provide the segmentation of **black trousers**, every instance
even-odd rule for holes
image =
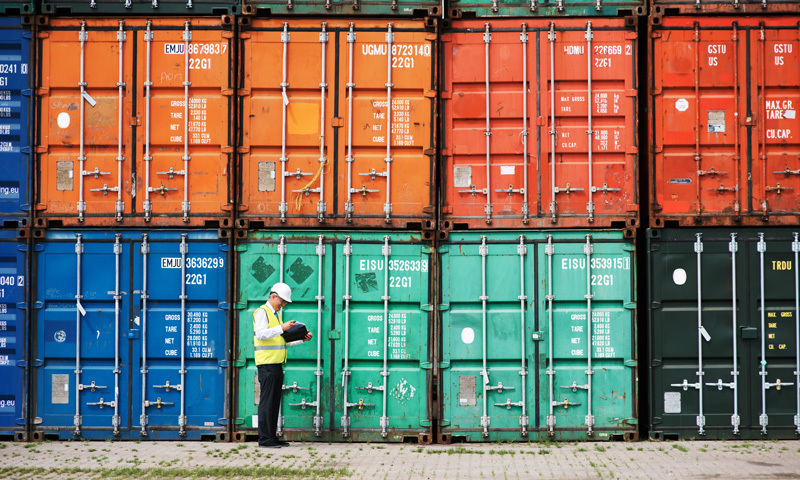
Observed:
[[[277,440],[277,427],[282,394],[282,387],[284,376],[282,364],[266,364],[262,365],[258,365],[258,377],[261,388],[258,409],[258,420],[259,444],[273,442]]]

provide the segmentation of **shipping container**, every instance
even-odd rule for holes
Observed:
[[[309,15],[353,18],[368,15],[388,17],[420,17],[431,16],[436,17],[440,15],[443,1],[437,0],[369,0],[365,1],[357,0],[286,0],[282,2],[272,1],[245,0],[241,8],[244,15],[266,16],[277,15],[294,16]]]
[[[0,439],[27,440],[28,376],[29,361],[28,352],[28,315],[29,309],[28,283],[29,235],[19,235],[20,231],[4,229],[0,231],[0,376],[3,380],[0,384]]]
[[[539,0],[499,2],[495,0],[480,1],[472,0],[448,0],[449,18],[457,19],[471,17],[481,17],[485,19],[500,17],[550,17],[554,18],[567,16],[574,17],[605,17],[616,16],[620,17],[642,15],[646,12],[647,4],[644,0],[586,0],[581,1],[563,0],[558,0],[554,2],[549,0]]]
[[[171,15],[199,16],[204,15],[212,15],[216,16],[240,14],[240,5],[238,0],[113,0],[91,0],[87,1],[73,0],[42,0],[40,8],[40,14],[57,16],[98,15],[142,16],[146,15],[153,17]]]
[[[228,439],[229,423],[231,325],[228,272],[232,272],[230,238],[219,238],[216,230],[67,230],[51,229],[34,239],[32,332],[34,365],[31,384],[32,438],[37,441],[48,439],[135,440]]]
[[[0,13],[8,16],[30,14],[34,13],[34,3],[30,1],[26,2],[2,0],[4,1],[0,1]]]
[[[652,0],[649,2],[650,8],[650,13],[658,17],[663,16],[709,14],[730,14],[739,16],[781,13],[796,14],[800,13],[800,3],[796,0],[780,0],[776,1],[758,0],[679,0]]]
[[[231,17],[205,18],[122,19],[118,18],[82,19],[38,17],[46,21],[38,33],[38,129],[37,166],[40,171],[34,217],[37,226],[175,226],[232,227],[233,210],[232,174],[233,76],[233,34]]]
[[[638,399],[635,244],[623,238],[623,232],[611,230],[545,231],[518,230],[514,231],[455,232],[438,248],[441,270],[441,350],[439,358],[439,442],[464,441],[633,440],[638,438]]]
[[[608,227],[633,229],[638,226],[637,61],[637,27],[623,19],[587,19],[527,20],[452,21],[452,28],[442,34],[443,104],[442,143],[441,228],[447,230],[486,228]]]
[[[310,342],[288,348],[278,435],[290,440],[317,441],[374,441],[399,442],[409,439],[423,443],[431,443],[432,305],[430,296],[432,244],[418,233],[407,232],[325,231],[251,231],[236,245],[238,286],[236,307],[238,315],[234,363],[237,367],[235,384],[234,441],[240,441],[257,436],[257,410],[260,392],[253,350],[253,319],[255,310],[267,301],[271,286],[279,281],[286,282],[293,289],[292,302],[284,307],[283,319],[305,323],[314,336]]]
[[[712,229],[648,229],[648,256],[650,372],[650,436],[657,439],[796,439],[800,433],[800,366],[799,333],[798,254],[800,250],[797,229],[762,228]]]
[[[423,229],[434,229],[436,150],[435,124],[436,104],[436,24],[431,20],[265,20],[243,17],[239,35],[239,170],[237,226],[254,228],[278,226],[340,228],[369,227]]]
[[[29,227],[31,219],[31,191],[33,172],[31,160],[32,132],[32,88],[33,76],[30,72],[32,58],[31,53],[31,22],[29,17],[10,17],[0,17],[0,56],[4,62],[0,64],[0,123],[0,226],[6,228]]]
[[[649,80],[651,90],[650,111],[650,226],[657,227],[712,225],[796,225],[800,214],[800,117],[796,114],[800,101],[800,60],[797,17],[764,17],[727,18],[699,17],[666,17],[651,26]]]

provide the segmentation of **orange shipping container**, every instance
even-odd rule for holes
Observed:
[[[442,222],[443,229],[486,228],[606,227],[635,228],[638,223],[637,168],[636,28],[622,19],[517,20],[453,21],[451,29],[443,35]]]
[[[311,20],[304,19],[278,20],[244,18],[240,27],[240,136],[238,141],[240,181],[237,225],[243,227],[310,226],[382,227],[424,229],[434,228],[434,198],[436,79],[436,28],[432,20],[402,20],[388,21],[353,19]]]
[[[231,17],[203,18],[144,19],[128,18],[53,18],[40,27],[38,38],[38,179],[35,221],[38,226],[145,226],[180,226],[231,227],[233,214],[231,189],[233,85]]]
[[[800,102],[800,30],[797,17],[741,17],[737,18],[665,17],[660,24],[651,25],[651,64],[649,74],[652,94],[651,105],[652,159],[650,193],[650,224],[655,227],[687,225],[796,225],[800,214],[800,121],[797,114]]]

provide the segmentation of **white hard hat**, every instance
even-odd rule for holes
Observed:
[[[282,299],[288,303],[292,302],[291,298],[292,290],[286,283],[280,282],[275,284],[271,287],[270,294],[274,293],[278,295]]]

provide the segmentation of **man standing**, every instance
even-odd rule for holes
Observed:
[[[267,302],[254,312],[254,346],[255,360],[258,370],[258,379],[261,387],[258,410],[259,446],[273,448],[288,446],[288,442],[280,441],[277,437],[277,425],[281,400],[284,374],[283,366],[287,358],[286,347],[308,341],[313,337],[310,331],[303,340],[287,343],[281,334],[296,325],[294,320],[283,323],[281,309],[287,303],[291,303],[291,289],[287,284],[280,282],[272,286]]]

